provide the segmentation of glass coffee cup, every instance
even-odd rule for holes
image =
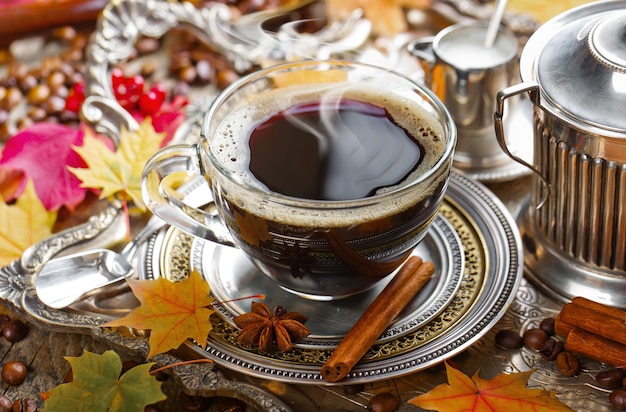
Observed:
[[[380,67],[345,61],[302,61],[287,63],[250,74],[223,91],[212,104],[205,117],[199,142],[188,145],[175,145],[160,149],[145,166],[142,183],[143,197],[151,212],[185,232],[204,239],[240,248],[262,273],[277,282],[280,287],[304,297],[319,300],[339,299],[368,290],[399,267],[425,235],[442,202],[449,179],[456,138],[456,128],[446,108],[432,92],[401,75]],[[202,210],[185,206],[163,183],[167,176],[182,171],[203,175],[208,182],[215,201]]]

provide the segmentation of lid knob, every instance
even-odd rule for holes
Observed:
[[[615,13],[602,19],[595,24],[589,32],[588,39],[588,46],[591,53],[600,63],[614,71],[621,73],[626,73],[626,12]]]

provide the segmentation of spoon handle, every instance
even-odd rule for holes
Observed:
[[[503,17],[505,6],[506,8],[507,0],[497,0],[496,3],[494,13],[490,21],[488,26],[484,44],[485,48],[491,48],[493,45],[500,25]]]

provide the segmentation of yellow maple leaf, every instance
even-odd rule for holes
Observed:
[[[412,8],[425,9],[431,4],[431,0],[326,0],[326,13],[329,19],[334,20],[346,19],[354,10],[359,9],[363,10],[364,15],[372,24],[372,32],[377,35],[392,36],[407,31],[408,25],[405,14],[405,8]]]
[[[551,2],[547,2],[544,0],[510,0],[507,6],[507,9],[519,13],[526,13],[533,17],[537,22],[541,24],[546,22],[550,19],[568,10],[587,3],[592,2],[589,0],[562,0]]]
[[[206,341],[208,333],[213,329],[208,317],[215,311],[210,307],[213,300],[210,296],[210,289],[208,284],[195,269],[186,280],[178,282],[172,282],[164,278],[153,280],[142,280],[128,279],[131,290],[141,305],[134,309],[124,317],[107,323],[103,326],[110,327],[129,327],[141,330],[150,330],[149,342],[150,346],[149,357],[177,348],[185,341],[190,338],[200,342]]]
[[[29,178],[23,193],[14,204],[9,205],[0,200],[0,266],[6,265],[19,257],[30,246],[50,236],[57,217],[57,212],[47,211],[37,195],[32,182]]]
[[[571,409],[557,399],[553,393],[542,389],[530,389],[526,386],[528,380],[534,371],[507,374],[503,373],[490,380],[485,380],[479,377],[477,373],[471,378],[445,363],[449,383],[437,386],[429,392],[407,401],[420,408],[442,412],[508,412],[512,411],[523,412],[546,412],[571,411]]]
[[[87,164],[87,168],[70,168],[68,169],[82,181],[81,187],[101,190],[100,198],[106,198],[122,192],[130,198],[139,209],[145,211],[146,207],[141,194],[141,176],[146,162],[159,148],[165,136],[165,133],[156,133],[148,117],[140,125],[139,130],[132,132],[121,130],[120,143],[116,151],[112,151],[107,145],[90,132],[86,132],[83,145],[79,147],[75,146],[74,150],[80,155]]]

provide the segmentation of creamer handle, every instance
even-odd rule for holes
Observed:
[[[520,84],[508,87],[498,92],[496,99],[496,109],[494,113],[494,124],[496,137],[499,144],[502,149],[510,158],[532,170],[540,179],[545,189],[544,193],[536,207],[538,209],[544,205],[548,198],[550,191],[550,185],[548,181],[536,167],[517,156],[512,153],[509,149],[506,142],[503,123],[504,115],[504,108],[506,99],[524,93],[528,93],[531,101],[535,105],[539,105],[539,87],[537,83],[533,82],[525,82]]]
[[[410,54],[416,57],[424,73],[424,80],[425,84],[430,85],[432,84],[432,72],[436,62],[436,57],[432,46],[435,38],[434,36],[427,36],[414,40],[408,44],[407,49]]]

